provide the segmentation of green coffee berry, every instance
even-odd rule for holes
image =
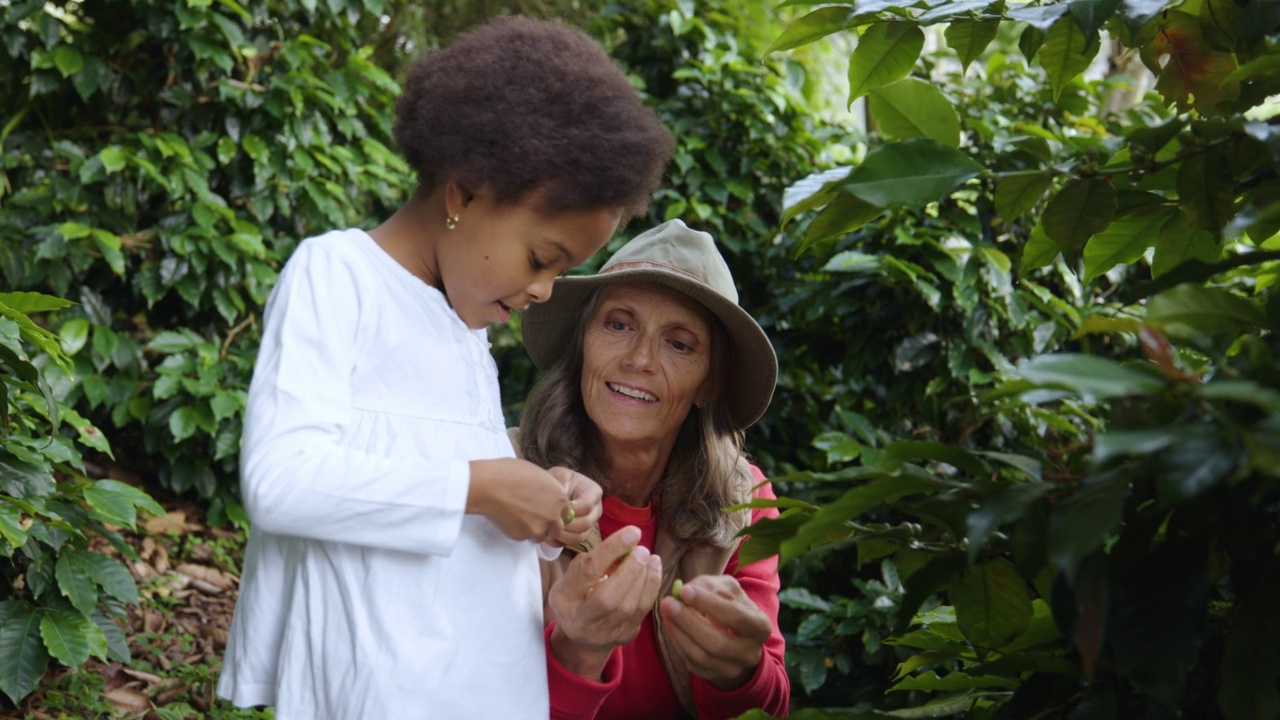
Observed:
[[[677,579],[673,582],[672,589],[672,596],[678,600],[680,599],[680,596],[683,585],[682,579]]]

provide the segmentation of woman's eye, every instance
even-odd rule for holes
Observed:
[[[623,322],[614,320],[610,320],[605,323],[606,327],[612,330],[619,331],[625,330],[627,326]]]
[[[686,352],[692,350],[692,347],[685,343],[681,341],[677,340],[672,340],[671,344],[673,348],[680,352]]]

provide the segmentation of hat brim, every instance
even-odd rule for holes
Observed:
[[[776,383],[778,366],[775,352],[767,336],[754,319],[737,305],[702,283],[665,271],[654,269],[629,269],[595,275],[565,277],[557,279],[551,296],[546,302],[533,305],[525,313],[522,320],[522,333],[525,346],[536,367],[545,371],[558,362],[571,344],[571,335],[577,314],[590,292],[605,285],[650,283],[671,288],[702,304],[720,320],[729,336],[730,344],[723,382],[723,397],[729,408],[730,419],[737,430],[747,429],[761,417],[770,403]]]

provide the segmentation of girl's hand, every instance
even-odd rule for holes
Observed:
[[[727,691],[740,687],[749,680],[762,658],[764,645],[771,635],[772,625],[769,619],[745,593],[735,578],[727,575],[703,575],[684,583],[679,596],[662,598],[661,607],[668,636],[685,659],[691,672],[703,678],[719,689]]]
[[[466,505],[466,512],[485,515],[511,539],[544,541],[562,535],[565,526],[564,517],[568,514],[569,496],[565,484],[553,474],[527,461],[513,458],[471,461],[471,479]]]
[[[549,545],[561,547],[573,546],[583,541],[602,513],[602,490],[596,482],[582,474],[564,467],[553,467],[548,471],[563,483],[568,494],[569,504],[565,512],[565,527],[561,533],[547,541]]]
[[[559,663],[575,674],[597,681],[613,648],[630,642],[638,633],[643,619],[651,610],[658,594],[662,573],[661,559],[638,544],[641,536],[640,529],[628,525],[604,540],[590,552],[576,556],[562,577],[552,586],[548,599],[552,618],[558,622],[551,635],[551,652]]]

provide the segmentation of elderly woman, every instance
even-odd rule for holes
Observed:
[[[733,278],[709,235],[673,220],[635,237],[593,276],[559,278],[550,302],[529,308],[523,326],[526,345],[536,365],[547,372],[529,396],[516,442],[524,457],[546,467],[567,466],[597,480],[604,492],[604,511],[595,533],[543,569],[552,718],[731,718],[755,707],[779,716],[787,711],[790,690],[784,664],[784,641],[777,625],[779,579],[775,557],[742,566],[738,558],[739,531],[755,519],[777,516],[776,508],[724,511],[754,498],[774,498],[770,485],[743,453],[743,432],[763,414],[773,393],[778,366],[770,342],[756,322],[738,306]]]

